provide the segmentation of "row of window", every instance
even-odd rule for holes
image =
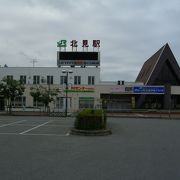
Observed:
[[[41,79],[39,75],[34,75],[33,78],[33,84],[40,84],[42,83],[53,84],[53,81],[54,77],[52,76],[47,76],[47,81],[43,78],[42,77]],[[95,76],[88,76],[88,85],[94,85],[95,83]],[[81,76],[74,76],[74,84],[76,85],[80,85],[81,83]],[[60,76],[60,84],[66,84],[67,82],[67,76]],[[27,77],[25,75],[21,75],[20,77],[20,81],[24,84],[27,84]],[[7,78],[11,80],[13,80],[13,76],[12,75],[8,75]]]
[[[26,97],[24,96],[19,96],[21,97],[16,97],[12,102],[12,106],[17,108],[18,107],[24,107],[25,109],[26,103]],[[82,108],[93,108],[94,106],[94,99],[88,99],[90,100],[82,99],[80,97],[79,102],[79,106],[80,110]],[[65,108],[65,105],[66,101],[65,97],[57,97],[56,100],[56,107],[57,109],[61,109]],[[44,107],[44,104],[42,102],[38,102],[34,97],[33,100],[33,107]],[[71,99],[72,98],[68,97],[68,107],[71,108],[71,103],[72,105]]]

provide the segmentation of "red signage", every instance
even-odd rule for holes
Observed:
[[[81,90],[79,91],[84,90],[93,90],[94,92],[95,88],[90,87],[86,87],[82,86],[84,87],[76,86],[72,86],[71,89],[74,90]]]
[[[72,89],[65,89],[64,92],[72,92],[70,93],[76,92],[74,93],[79,92],[91,93],[95,92],[95,88],[86,87],[74,86],[72,87],[70,88]]]
[[[67,91],[65,88],[64,92],[73,92],[71,93],[76,92],[84,92],[88,93],[89,92],[90,93],[95,92],[95,88],[89,87],[85,87],[81,86],[83,87],[77,86],[72,86],[71,89],[67,89]]]
[[[76,65],[80,65],[84,64],[84,61],[82,60],[75,60],[74,64]]]

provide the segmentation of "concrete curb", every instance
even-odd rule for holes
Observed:
[[[90,136],[102,136],[111,135],[112,133],[113,132],[109,129],[101,130],[81,130],[72,128],[70,132],[70,134],[75,135]]]

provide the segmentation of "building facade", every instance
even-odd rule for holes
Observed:
[[[50,111],[64,112],[67,107],[68,112],[74,112],[84,108],[103,108],[109,111],[119,111],[125,109],[135,109],[139,108],[150,109],[180,109],[180,70],[177,62],[168,44],[165,45],[145,62],[140,72],[139,73],[135,82],[118,81],[116,82],[113,81],[109,82],[101,81],[100,72],[100,54],[88,53],[87,57],[85,57],[86,52],[73,54],[68,52],[71,55],[58,54],[58,58],[67,58],[69,55],[73,60],[69,61],[69,59],[64,61],[58,59],[58,67],[0,67],[0,80],[5,77],[21,81],[25,86],[25,91],[22,97],[16,97],[13,101],[13,106],[14,110],[18,109],[23,110],[44,110],[44,105],[41,103],[36,101],[30,94],[31,88],[34,87],[43,86],[47,88],[58,88],[60,92],[54,99],[54,100],[50,105]],[[6,105],[5,100],[0,95],[0,110],[6,110]],[[73,59],[77,55],[91,60],[86,61]],[[63,67],[63,63],[67,65]],[[66,63],[70,63],[69,67]],[[95,58],[96,62],[93,62]]]
[[[2,80],[5,77],[17,80],[21,80],[25,86],[25,91],[23,96],[15,99],[13,103],[14,108],[22,107],[31,108],[42,108],[43,110],[43,105],[34,101],[30,94],[30,89],[33,87],[43,86],[49,88],[58,88],[60,92],[56,98],[55,96],[55,100],[50,106],[51,110],[62,111],[64,110],[66,101],[66,82],[68,81],[68,106],[69,111],[75,111],[79,109],[79,104],[80,102],[80,107],[87,106],[93,103],[93,107],[96,104],[95,101],[99,96],[95,90],[95,86],[100,83],[100,68],[95,67],[87,68],[75,67],[77,68],[65,67],[0,67],[0,76]],[[68,74],[68,80],[67,79],[67,74],[62,72],[65,71],[69,72],[73,72]],[[2,104],[2,99],[1,102]]]

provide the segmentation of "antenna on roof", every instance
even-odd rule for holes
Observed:
[[[30,61],[33,65],[33,67],[35,67],[35,63],[39,62],[35,59],[33,59]]]
[[[31,58],[30,56],[23,52],[20,52],[20,54],[24,56],[31,61],[29,62],[33,64],[33,67],[35,67],[35,63],[39,62],[37,60],[39,59],[35,58]]]

